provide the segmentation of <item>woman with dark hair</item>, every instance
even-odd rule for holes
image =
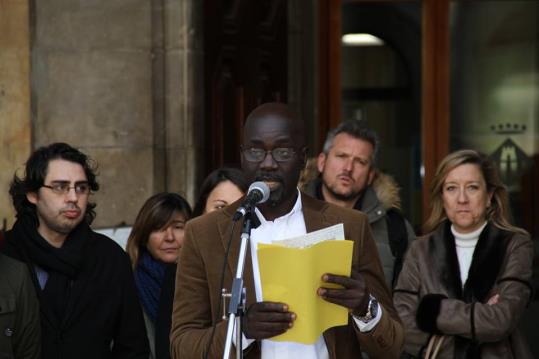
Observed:
[[[431,188],[431,211],[425,225],[425,232],[429,234],[413,242],[406,256],[403,268],[394,291],[394,302],[405,327],[405,352],[422,359],[427,353],[442,358],[532,358],[531,354],[518,327],[519,322],[532,293],[530,282],[532,273],[533,245],[527,232],[511,224],[507,190],[499,178],[496,165],[484,155],[472,150],[461,150],[448,155],[440,164],[435,174]]]
[[[146,327],[151,350],[151,358],[170,358],[168,340],[170,329],[174,283],[166,279],[168,273],[174,276],[179,250],[183,242],[185,222],[191,217],[191,208],[185,199],[176,193],[160,193],[151,197],[145,202],[137,216],[128,240],[126,249],[130,257],[133,266],[136,285],[143,310]]]
[[[223,208],[243,196],[247,190],[249,185],[240,169],[224,167],[213,171],[205,179],[201,187],[199,196],[193,211],[193,218],[209,212]]]

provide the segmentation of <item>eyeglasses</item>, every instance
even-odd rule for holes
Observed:
[[[246,160],[250,162],[261,162],[265,159],[267,154],[270,153],[276,162],[286,162],[291,160],[294,156],[296,152],[294,148],[275,148],[271,150],[265,150],[257,148],[250,148],[246,149],[240,148]]]
[[[90,191],[90,187],[88,183],[76,183],[75,186],[71,186],[66,182],[58,182],[51,185],[43,185],[41,186],[52,190],[53,193],[60,195],[64,195],[68,194],[71,189],[73,189],[77,195],[87,195]]]

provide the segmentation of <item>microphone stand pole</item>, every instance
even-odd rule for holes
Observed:
[[[252,208],[249,208],[244,218],[243,227],[241,235],[241,243],[237,266],[236,275],[233,281],[231,292],[231,297],[228,312],[229,313],[228,320],[227,333],[224,352],[223,359],[229,359],[232,343],[232,337],[234,330],[234,325],[236,329],[236,358],[239,359],[243,358],[242,345],[242,334],[241,323],[245,310],[245,302],[246,298],[243,280],[243,272],[245,263],[246,253],[248,249],[252,223],[251,216],[256,214],[252,213]]]

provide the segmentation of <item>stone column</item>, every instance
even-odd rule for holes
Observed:
[[[204,98],[204,91],[203,24],[204,2],[196,0],[162,0],[164,4],[164,12],[163,25],[165,50],[164,61],[164,138],[165,149],[163,153],[165,158],[166,186],[167,190],[181,192],[193,206],[197,192],[196,186],[200,179],[200,173],[203,166],[199,165],[203,157],[204,112],[203,108]]]
[[[98,203],[95,228],[132,224],[140,207],[149,196],[161,191],[175,191],[184,195],[192,204],[198,178],[201,136],[203,132],[203,89],[202,26],[203,2],[195,0],[100,0],[77,2],[66,0],[34,1],[36,39],[32,48],[34,127],[34,148],[56,141],[65,141],[94,157],[99,164],[101,190],[92,198]]]
[[[30,97],[30,42],[29,9],[28,0],[0,0],[0,137],[1,146],[0,153],[0,230],[5,225],[10,228],[14,219],[14,212],[8,192],[9,185],[16,169],[22,169],[30,152],[31,144]]]
[[[35,40],[32,47],[32,71],[34,148],[58,141],[67,142],[93,157],[99,164],[98,172],[101,189],[91,200],[97,202],[95,227],[100,228],[132,223],[143,201],[154,193],[156,187],[153,166],[152,68],[151,55],[151,3],[145,0],[103,0],[85,1],[53,0],[41,1],[35,0],[33,4]]]

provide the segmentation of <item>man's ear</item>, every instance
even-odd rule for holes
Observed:
[[[317,168],[319,173],[322,173],[325,166],[326,156],[327,155],[323,152],[322,152],[318,155],[317,162]]]
[[[26,195],[27,200],[31,203],[35,205],[37,202],[38,197],[37,192],[28,192]]]

